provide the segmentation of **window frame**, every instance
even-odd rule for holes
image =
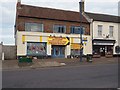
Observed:
[[[39,23],[29,22],[25,22],[25,31],[32,32],[44,32],[44,24],[43,23]],[[39,30],[37,30],[33,31],[31,27],[32,27],[32,25],[35,26],[35,25],[34,24],[36,24],[36,26],[41,26],[40,27]],[[27,27],[27,24],[31,25],[30,26]],[[29,28],[30,28],[30,30],[26,29]],[[38,29],[39,28],[37,28],[37,29]]]
[[[80,32],[79,31],[75,31],[75,28],[80,28],[80,26],[71,26],[70,29],[70,34],[80,34]],[[86,28],[83,26],[82,25],[83,31],[83,35],[85,35]],[[74,28],[74,29],[73,30],[73,28]]]
[[[113,35],[114,33],[114,26],[110,26],[109,27],[109,36],[111,37],[115,36]],[[112,27],[112,29],[110,28]],[[112,33],[111,34],[111,32],[112,32]]]
[[[102,25],[98,25],[98,36],[102,36],[103,25]],[[99,26],[102,28],[100,29],[99,30]]]
[[[53,33],[66,33],[66,26],[64,25],[54,24],[53,27]],[[64,32],[61,31],[64,30]],[[55,30],[56,29],[58,30]]]

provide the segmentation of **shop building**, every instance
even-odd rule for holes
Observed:
[[[93,53],[93,56],[98,57],[104,56],[109,57],[114,56],[112,55],[116,55],[115,48],[116,46],[120,45],[120,40],[119,35],[120,37],[119,32],[120,34],[119,25],[120,25],[119,16],[116,16],[104,14],[95,13],[85,12],[84,9],[84,0],[82,0],[81,6],[82,4],[82,10],[81,12],[83,15],[87,20],[90,24],[90,32],[92,37],[92,41],[93,49],[92,47],[93,51],[92,49]]]
[[[101,14],[91,13],[85,12],[84,15],[91,23],[90,27],[91,31],[92,38],[93,50],[93,55],[96,56],[101,57],[99,56],[104,56],[109,57],[115,55],[116,55],[115,48],[117,46],[118,46],[120,41],[119,40],[119,30],[118,26],[120,22],[118,20],[118,16],[116,16]]]
[[[79,56],[80,54],[80,49],[83,47],[83,55],[92,54],[92,38],[90,34],[90,24],[84,16],[82,16],[82,20],[81,21],[79,12],[62,10],[49,8],[33,6],[21,4],[21,2],[22,1],[18,0],[16,8],[16,14],[15,33],[15,40],[17,47],[17,56],[26,56],[45,57],[62,58],[66,58],[72,56]],[[81,26],[83,27],[83,46],[81,46],[80,43],[80,22],[82,22]]]

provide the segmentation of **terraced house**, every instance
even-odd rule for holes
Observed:
[[[120,39],[119,35],[120,37],[119,33],[120,33],[119,27],[120,25],[119,16],[107,15],[108,14],[95,13],[85,12],[84,9],[84,0],[81,5],[82,5],[82,12],[81,12],[84,17],[86,18],[89,23],[90,21],[90,31],[92,38],[92,42],[93,48],[92,46],[93,50],[92,49],[93,53],[92,53],[94,57],[102,57],[100,56],[107,57],[113,57],[113,56],[118,54],[115,51],[116,46],[120,45]]]
[[[24,56],[43,57],[62,58],[67,58],[67,57],[80,55],[80,49],[83,47],[83,55],[90,54],[92,54],[92,39],[90,35],[90,24],[84,16],[81,17],[83,19],[80,19],[80,13],[79,12],[63,10],[56,9],[50,8],[40,7],[27,5],[21,4],[21,2],[22,1],[18,0],[16,7],[16,14],[15,33],[15,37],[17,48],[17,56]],[[80,24],[83,28],[83,46],[81,46],[80,43]],[[82,24],[79,23],[82,22]]]
[[[115,47],[119,45],[120,41],[119,34],[120,32],[119,27],[120,21],[118,21],[118,16],[109,15],[105,14],[91,13],[85,12],[84,14],[91,22],[91,30],[93,42],[93,55],[99,57],[103,56],[108,57],[113,57],[111,56],[118,54],[115,51]]]

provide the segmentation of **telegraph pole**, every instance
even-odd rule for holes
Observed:
[[[79,10],[80,16],[80,62],[82,62],[83,49],[83,47],[82,48],[81,46],[83,46],[82,38],[83,31],[82,22],[82,4],[84,3],[81,3],[82,0],[79,2]]]

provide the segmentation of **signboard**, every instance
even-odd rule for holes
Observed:
[[[86,41],[87,43],[87,40],[88,42],[87,37],[83,37],[82,41]]]
[[[66,45],[70,42],[69,41],[67,37],[54,37],[50,36],[52,37],[48,37],[48,44],[55,45]]]
[[[112,43],[94,43],[94,45],[115,45]]]
[[[87,37],[83,37],[82,41],[85,46],[87,42],[87,40],[88,42]]]
[[[72,43],[71,45],[71,49],[82,49],[83,47],[84,46],[78,43]]]

